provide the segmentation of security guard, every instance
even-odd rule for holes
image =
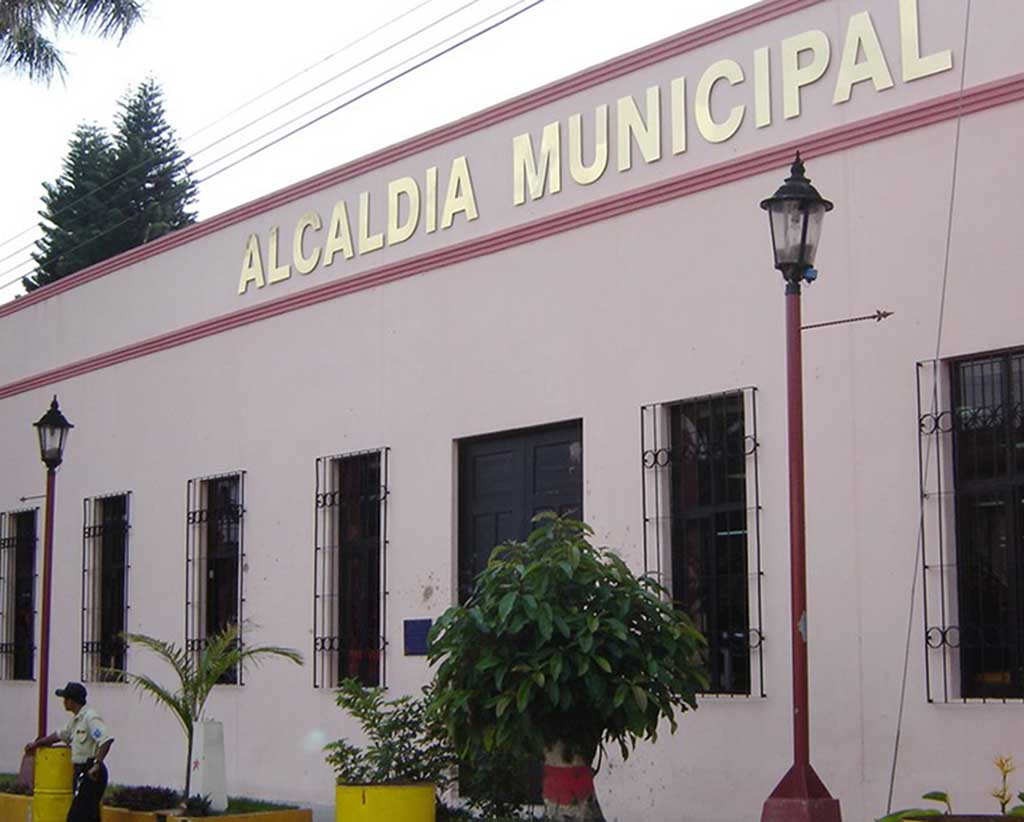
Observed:
[[[100,822],[100,805],[108,780],[107,769],[103,763],[114,740],[109,734],[102,718],[94,709],[86,705],[87,691],[81,683],[69,682],[65,687],[56,691],[56,695],[63,698],[65,709],[74,715],[61,730],[30,742],[25,747],[26,753],[61,742],[70,745],[74,773],[73,800],[67,816],[67,822]]]

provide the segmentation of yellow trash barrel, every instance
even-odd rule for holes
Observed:
[[[336,790],[336,822],[435,822],[435,792],[433,783],[407,785],[337,785]]]
[[[33,822],[64,822],[72,801],[73,771],[69,749],[65,747],[37,748],[34,776],[34,793],[32,803],[32,814]]]

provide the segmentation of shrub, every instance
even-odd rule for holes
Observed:
[[[33,795],[32,786],[27,786],[18,783],[18,774],[10,774],[4,773],[0,775],[0,793],[23,795]]]
[[[696,693],[708,687],[701,660],[704,639],[686,615],[672,606],[660,585],[649,576],[636,577],[615,553],[590,545],[590,526],[547,512],[534,517],[536,527],[525,543],[513,542],[497,547],[466,604],[448,609],[432,629],[429,661],[438,663],[432,712],[445,722],[459,754],[472,760],[490,751],[539,758],[547,748],[560,743],[566,752],[591,763],[598,748],[606,742],[618,742],[624,758],[639,739],[656,739],[659,723],[664,719],[676,730],[676,713],[696,708]]]
[[[212,804],[211,797],[207,795],[194,794],[187,799],[184,804],[185,815],[193,817],[204,817],[212,815],[211,804]]]
[[[173,808],[180,806],[181,796],[176,791],[170,788],[159,786],[130,786],[114,785],[106,794],[103,800],[104,804],[114,807],[145,812]]]
[[[247,797],[229,797],[227,809],[223,812],[226,814],[239,814],[279,810],[288,810],[297,809],[299,806],[292,804],[275,802]]]

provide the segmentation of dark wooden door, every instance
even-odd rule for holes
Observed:
[[[583,519],[582,450],[582,422],[576,421],[541,428],[527,429],[460,442],[459,561],[459,599],[464,602],[471,592],[477,575],[484,569],[494,547],[508,540],[524,540],[532,529],[531,518],[538,513],[549,510]]]
[[[525,540],[532,528],[531,517],[544,511],[553,511],[579,519],[583,518],[582,421],[574,421],[540,428],[526,429],[462,441],[459,452],[459,601],[464,603],[472,592],[476,577],[485,567],[494,547],[508,540]],[[479,790],[498,791],[504,799],[523,804],[541,804],[543,762],[524,761],[509,764],[503,785],[478,785],[484,775],[460,766],[460,790],[466,795],[473,795]]]

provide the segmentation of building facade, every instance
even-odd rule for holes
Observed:
[[[852,821],[885,811],[898,729],[895,805],[942,785],[962,808],[986,809],[994,754],[1016,752],[1024,710],[1024,320],[1021,295],[1024,90],[1024,19],[1015,0],[769,0],[328,172],[88,269],[0,308],[0,430],[5,470],[0,473],[0,764],[12,770],[35,725],[43,473],[31,427],[55,393],[75,426],[57,487],[51,682],[82,678],[118,735],[111,762],[115,782],[177,784],[183,750],[175,722],[102,673],[108,666],[161,675],[158,663],[116,639],[126,629],[198,647],[219,626],[242,621],[244,638],[302,649],[306,666],[274,664],[230,678],[212,694],[209,713],[225,724],[229,791],[330,804],[333,787],[319,741],[354,733],[330,691],[347,674],[406,694],[430,680],[418,633],[467,591],[494,543],[523,535],[533,512],[552,508],[582,517],[637,570],[657,572],[707,635],[710,691],[679,728],[623,762],[610,752],[597,783],[608,817],[621,820],[752,820],[790,761],[789,556],[783,295],[759,201],[779,186],[798,148],[817,188],[837,205],[825,220],[816,282],[804,291],[808,326],[890,310],[891,319],[807,328],[804,345],[812,762]]]

